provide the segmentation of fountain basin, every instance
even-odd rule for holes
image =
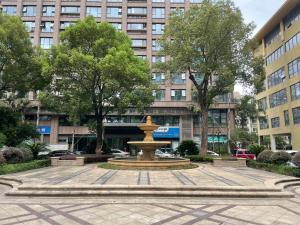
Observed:
[[[131,167],[136,168],[167,168],[179,166],[190,165],[190,159],[178,158],[167,158],[155,160],[149,160],[151,161],[133,159],[123,158],[110,158],[112,159],[108,159],[108,163],[111,164],[119,166]]]

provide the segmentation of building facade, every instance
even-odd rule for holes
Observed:
[[[272,151],[276,149],[276,137],[280,136],[289,142],[295,150],[300,150],[300,60],[300,1],[291,0],[287,0],[282,6],[262,28],[256,35],[260,43],[257,53],[265,58],[266,78],[264,88],[256,97],[258,108],[260,112],[258,133],[262,142],[265,137],[270,138]]]
[[[53,45],[59,43],[59,33],[78,20],[90,15],[94,17],[98,22],[107,21],[117,29],[125,32],[132,38],[132,46],[136,55],[153,63],[166,60],[155,53],[160,50],[156,40],[163,34],[168,15],[174,10],[187,10],[192,4],[200,4],[201,0],[104,0],[2,0],[3,13],[20,16],[26,25],[33,44],[38,45],[45,49],[49,49]],[[180,140],[193,139],[199,143],[200,137],[200,119],[189,108],[192,103],[191,84],[186,73],[171,74],[172,79],[166,79],[167,75],[159,71],[152,71],[152,82],[160,85],[160,89],[153,91],[155,102],[146,113],[153,116],[153,121],[162,126],[154,135],[155,139],[163,139],[172,141],[172,147],[176,148]],[[82,119],[80,127],[73,127],[69,125],[67,115],[59,115],[40,109],[38,127],[45,141],[50,144],[66,144],[74,132],[82,147],[91,141],[95,135],[89,132],[87,125],[90,115]],[[137,128],[137,124],[144,121],[145,116],[140,114],[134,109],[129,109],[125,115],[110,115],[105,122],[105,131],[107,142],[112,148],[124,148],[129,140],[140,139],[143,135]],[[213,105],[210,114],[209,142],[226,142],[228,133],[233,132],[234,126],[234,111],[235,105],[232,100],[232,94],[217,98],[218,103]],[[37,107],[26,112],[26,119],[33,122],[37,120]],[[34,101],[34,95],[29,95],[30,99]]]

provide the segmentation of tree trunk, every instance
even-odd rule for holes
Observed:
[[[96,151],[96,155],[101,155],[101,151],[103,146],[104,132],[103,120],[103,116],[101,115],[100,114],[98,118],[96,118],[96,148],[95,153]]]
[[[202,108],[202,110],[200,114],[200,123],[201,141],[200,156],[202,156],[202,157],[206,155],[208,147],[208,109],[206,109]]]

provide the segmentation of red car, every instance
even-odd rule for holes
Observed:
[[[235,154],[231,155],[234,157],[239,158],[244,158],[249,159],[256,160],[256,156],[255,154],[251,154],[250,152],[245,149],[240,149],[236,150]]]

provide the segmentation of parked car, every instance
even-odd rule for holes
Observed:
[[[217,157],[220,155],[212,151],[207,151],[207,156]]]
[[[251,153],[245,149],[238,149],[235,154],[231,155],[234,157],[239,158],[243,158],[256,160],[256,155]]]
[[[171,148],[167,147],[163,147],[159,149],[161,152],[165,153],[174,154],[174,150]]]
[[[65,155],[76,155],[75,153],[68,150],[54,150],[56,151],[52,151],[48,153],[48,156],[51,157],[57,157]]]
[[[155,151],[155,155],[160,158],[173,158],[174,156],[174,155],[167,152],[164,152],[158,149]]]
[[[112,155],[120,157],[128,157],[129,155],[129,153],[121,150],[119,149],[111,149],[111,151]]]

